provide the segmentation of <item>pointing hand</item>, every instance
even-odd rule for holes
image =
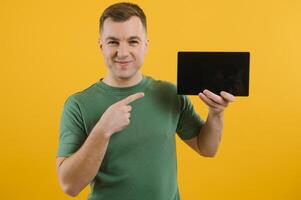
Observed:
[[[130,122],[130,112],[133,108],[128,104],[141,98],[145,96],[143,92],[139,92],[139,93],[134,94],[127,97],[113,104],[109,107],[107,109],[103,114],[97,124],[104,133],[109,135],[110,136],[115,133],[122,130],[128,126]]]

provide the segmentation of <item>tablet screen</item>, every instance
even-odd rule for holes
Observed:
[[[235,96],[249,96],[249,62],[250,52],[194,52],[182,51],[178,53],[178,57],[177,90],[178,94],[193,95],[197,95],[205,89],[209,90],[216,94],[220,95],[220,91],[225,91],[230,93]]]

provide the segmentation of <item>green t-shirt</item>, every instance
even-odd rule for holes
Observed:
[[[112,135],[110,139],[106,153],[102,162],[98,173],[91,183],[91,192],[88,198],[90,200],[180,200],[177,181],[177,167],[176,156],[175,133],[182,139],[190,139],[197,136],[204,122],[194,110],[193,106],[189,100],[185,95],[177,95],[176,86],[168,82],[156,80],[148,76],[143,76],[143,79],[137,84],[131,87],[121,88],[113,87],[106,84],[100,80],[86,89],[69,96],[65,103],[60,124],[60,130],[59,147],[57,155],[63,157],[67,157],[76,152],[85,141],[94,126],[108,107],[118,101],[132,94],[139,92],[144,92],[145,96],[129,104],[132,106],[130,123],[125,129]]]

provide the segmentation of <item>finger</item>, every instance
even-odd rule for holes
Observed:
[[[144,93],[142,92],[141,92],[131,95],[120,101],[118,102],[121,104],[126,105],[140,98],[144,97]]]
[[[224,109],[224,107],[219,104],[217,104],[217,103],[213,101],[205,95],[203,93],[199,93],[199,96],[206,105],[213,108]]]
[[[220,93],[223,98],[230,102],[236,101],[235,100],[235,96],[231,94],[224,91],[220,91],[222,92]]]
[[[130,105],[126,105],[122,107],[122,110],[125,112],[129,112],[133,109],[132,108]]]
[[[227,106],[228,102],[224,100],[221,96],[217,95],[210,91],[206,89],[202,92],[208,97],[206,98],[209,98],[216,103],[224,106]]]

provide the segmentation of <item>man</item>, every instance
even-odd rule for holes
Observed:
[[[177,95],[175,86],[169,82],[155,80],[149,76],[142,75],[139,70],[143,66],[144,57],[148,47],[146,19],[142,9],[133,3],[119,3],[106,8],[100,19],[100,45],[109,73],[90,87],[69,97],[65,103],[60,126],[60,137],[57,161],[57,170],[59,181],[64,192],[74,197],[90,183],[92,191],[89,196],[88,200],[100,200],[104,199],[117,200],[176,200],[180,199],[178,188],[175,143],[175,133],[200,155],[212,158],[216,153],[221,137],[223,126],[223,113],[229,102],[233,101],[234,97],[230,93],[223,92],[218,96],[207,90],[199,94],[200,99],[210,108],[206,123],[196,114],[192,105],[188,98],[183,95]]]

